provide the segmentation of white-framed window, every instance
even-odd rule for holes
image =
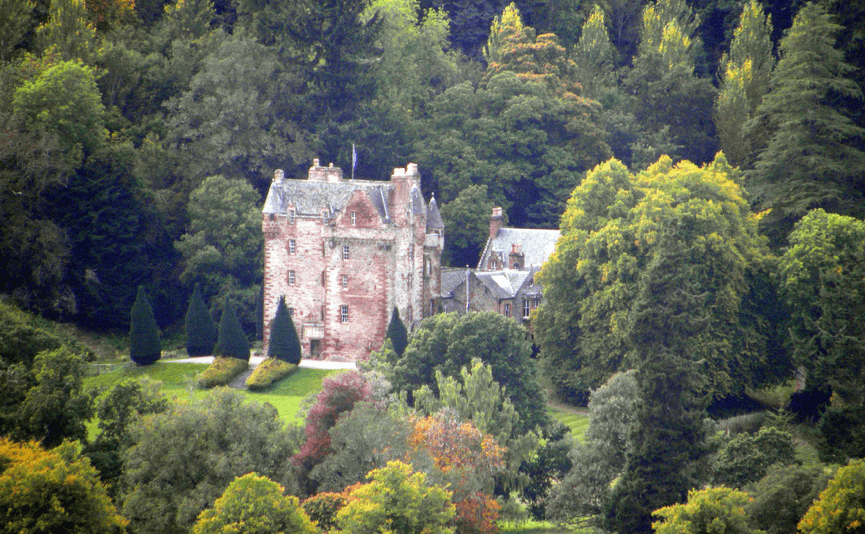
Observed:
[[[510,303],[505,303],[504,306],[504,316],[506,317],[510,317]]]
[[[289,243],[289,254],[293,255],[296,254],[296,250],[297,248],[296,244],[296,240],[290,238]]]
[[[348,275],[342,275],[342,286],[343,288],[347,288],[348,286]]]
[[[288,217],[289,215],[289,222],[290,224],[294,224],[295,222],[295,211],[293,210],[289,210]]]
[[[527,298],[522,301],[523,305],[523,316],[524,318],[528,318],[530,314],[530,302]]]
[[[343,323],[347,323],[349,319],[349,309],[347,305],[341,305],[340,310],[340,315],[342,324]]]
[[[351,223],[352,225],[356,225],[357,223],[357,216],[356,212],[352,211],[351,214]]]
[[[348,260],[350,257],[350,250],[349,245],[343,245],[342,250],[342,254],[343,260]]]
[[[293,286],[296,282],[296,274],[294,270],[289,270],[288,275],[288,284]]]

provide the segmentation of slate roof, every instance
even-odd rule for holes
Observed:
[[[465,281],[466,275],[465,269],[441,269],[441,295],[444,297],[454,297],[453,292],[459,285]]]
[[[427,233],[434,229],[444,229],[444,224],[437,206],[437,204],[433,194],[427,209]]]
[[[501,228],[493,239],[488,239],[478,265],[479,270],[484,269],[493,253],[497,254],[500,265],[507,265],[508,256],[511,252],[513,244],[520,243],[521,251],[525,256],[524,267],[539,267],[551,256],[555,249],[555,244],[561,234],[558,230],[510,228]]]
[[[288,179],[272,182],[262,212],[266,214],[287,214],[289,204],[293,205],[297,214],[318,216],[325,208],[331,218],[337,211],[342,211],[353,194],[359,190],[364,191],[384,222],[389,222],[390,218],[387,208],[387,199],[392,186],[388,183],[363,180],[333,182]],[[420,197],[421,209],[424,200]]]
[[[533,278],[534,270],[518,270],[506,269],[508,270],[485,272],[475,272],[475,276],[479,282],[490,290],[499,300],[515,298],[520,289],[528,282],[530,282],[529,278]]]

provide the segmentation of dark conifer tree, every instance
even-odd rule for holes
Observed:
[[[634,344],[638,370],[636,377],[639,395],[624,473],[614,488],[607,507],[604,528],[614,532],[640,534],[650,534],[652,530],[652,512],[662,507],[685,502],[689,490],[700,485],[700,461],[707,453],[702,424],[705,408],[698,363],[693,361],[693,343],[706,342],[701,336],[707,322],[704,310],[709,293],[696,265],[689,260],[690,252],[681,250],[682,236],[670,236],[647,268],[632,318],[631,334]]]
[[[153,311],[143,287],[139,285],[137,296],[131,311],[130,336],[130,357],[137,365],[151,365],[161,358],[161,345],[158,328],[154,316]]]
[[[392,316],[386,331],[386,339],[390,339],[392,341],[393,347],[397,355],[401,357],[408,344],[408,333],[406,328],[399,315],[398,309],[394,306]]]
[[[281,296],[279,302],[274,320],[271,329],[268,348],[268,357],[282,360],[295,365],[300,364],[302,352],[300,342],[290,314],[285,302],[284,296]]]
[[[221,356],[226,357],[231,357],[248,361],[250,357],[250,350],[248,341],[240,323],[230,304],[228,297],[226,297],[224,308],[219,326],[218,341],[216,353]]]
[[[187,337],[186,348],[189,357],[211,355],[217,339],[217,331],[216,326],[201,295],[199,284],[195,284],[194,291],[189,303],[185,321]]]

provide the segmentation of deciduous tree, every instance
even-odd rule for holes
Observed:
[[[403,355],[397,363],[393,384],[396,389],[409,392],[426,385],[439,395],[435,375],[440,370],[443,376],[460,378],[461,368],[469,368],[474,357],[491,367],[493,377],[503,389],[520,417],[519,422],[513,426],[512,435],[519,436],[547,423],[547,417],[531,354],[531,347],[524,328],[514,321],[494,312],[482,312],[462,316],[455,314],[439,314],[425,319],[413,334]]]
[[[428,486],[426,474],[413,472],[410,466],[401,462],[389,462],[386,467],[372,471],[369,475],[369,483],[350,488],[348,495],[349,503],[337,513],[337,522],[341,530],[349,534],[359,534],[369,532],[422,532],[430,534],[443,534],[452,533],[453,529],[449,527],[449,522],[456,513],[448,491],[437,485]]]
[[[673,224],[691,225],[692,232],[682,237],[681,247],[694,253],[693,269],[707,277],[702,291],[706,292],[705,308],[700,312],[713,326],[701,332],[702,341],[693,343],[689,351],[694,362],[705,358],[706,392],[718,397],[737,391],[746,384],[780,379],[790,368],[772,335],[777,326],[760,306],[764,284],[768,285],[769,266],[765,242],[757,235],[757,222],[736,182],[737,174],[721,155],[712,163],[701,168],[685,161],[675,167],[667,157],[635,177],[615,159],[597,167],[574,192],[561,225],[562,236],[553,255],[536,278],[544,286],[546,303],[539,308],[532,325],[545,367],[558,393],[584,403],[588,390],[599,386],[616,371],[630,368],[635,360],[629,360],[640,347],[631,338],[636,298],[643,286],[646,269],[658,252],[660,229]]]
[[[718,487],[689,492],[687,503],[665,507],[655,511],[660,520],[652,524],[655,534],[699,534],[709,532],[723,532],[731,534],[750,534],[754,532],[748,525],[744,509],[749,499],[748,494],[725,487]]]
[[[108,534],[121,531],[126,524],[126,520],[118,514],[107,494],[104,486],[99,482],[97,473],[86,458],[79,456],[75,443],[65,443],[52,450],[45,451],[34,442],[16,443],[5,437],[0,437],[0,520],[4,532],[26,532],[39,533],[62,532],[77,532],[91,534]]]
[[[453,200],[442,206],[441,213],[445,226],[446,243],[443,261],[452,266],[476,265],[479,259],[488,234],[490,214],[494,204],[488,193],[487,185],[471,185],[462,190]]]
[[[859,531],[865,523],[865,460],[855,460],[838,470],[826,489],[812,505],[798,526],[799,531],[805,534],[852,534]]]
[[[202,511],[192,529],[192,534],[217,534],[229,532],[241,532],[251,534],[269,534],[275,532],[290,532],[300,534],[316,534],[318,531],[300,506],[297,497],[284,495],[284,488],[266,477],[250,473],[237,478],[229,484],[223,493],[215,502],[213,508]]]
[[[130,520],[130,529],[137,533],[161,532],[166,534],[187,533],[203,510],[210,507],[235,478],[255,471],[287,488],[290,493],[296,493],[296,484],[288,458],[299,446],[301,437],[294,427],[286,427],[280,419],[276,409],[269,405],[246,401],[243,395],[227,389],[220,389],[211,393],[202,401],[176,404],[168,412],[141,417],[129,429],[130,447],[123,451],[123,483],[122,514]]]

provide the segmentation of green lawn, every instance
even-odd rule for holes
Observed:
[[[587,413],[578,413],[558,408],[548,407],[548,411],[551,416],[565,425],[570,428],[573,435],[578,441],[582,442],[584,434],[589,424],[589,418]]]
[[[191,398],[200,399],[208,394],[208,390],[199,389],[195,386],[197,374],[206,368],[206,364],[188,363],[172,363],[160,361],[150,366],[142,367],[129,367],[87,378],[85,382],[86,387],[109,387],[113,384],[129,378],[148,378],[161,383],[161,390],[174,399]],[[330,374],[339,371],[299,368],[296,372],[267,391],[257,392],[241,391],[256,402],[269,403],[277,409],[282,419],[288,422],[296,421],[301,402],[307,395],[316,393],[320,390],[323,379]]]

